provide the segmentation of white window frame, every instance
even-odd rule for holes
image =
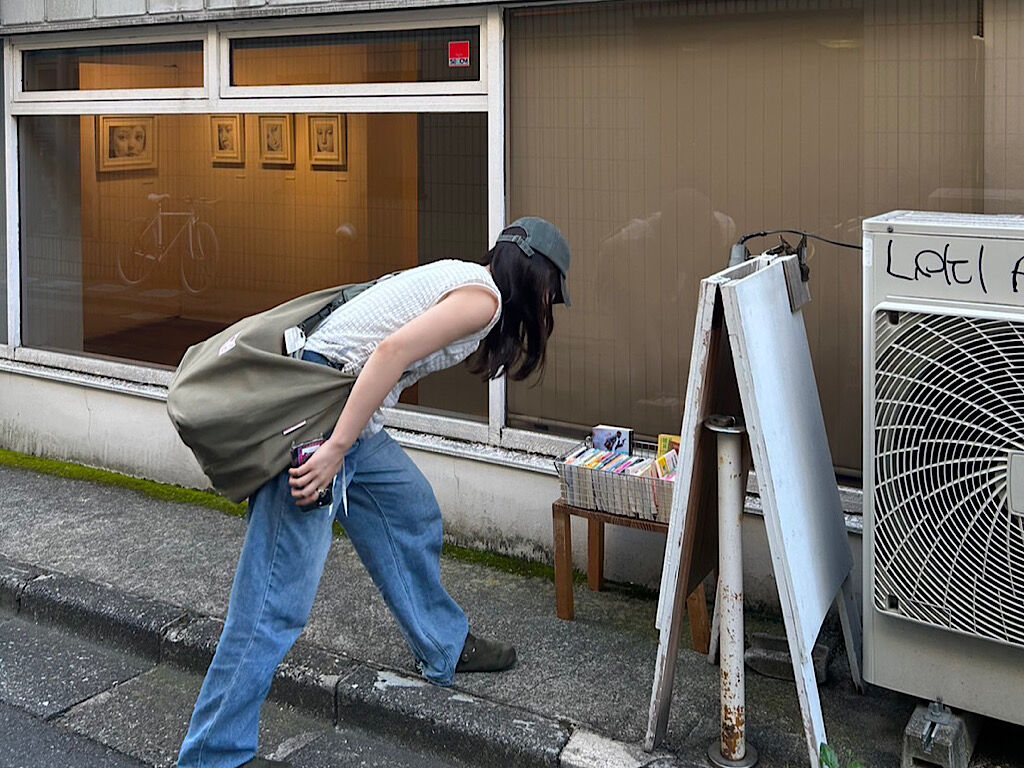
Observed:
[[[12,112],[15,76],[12,61],[14,55],[10,43],[5,41],[3,50],[4,102],[4,187],[6,218],[6,239],[5,244],[7,311],[7,332],[4,356],[10,359],[21,343],[21,310],[20,227],[19,178],[17,122]]]
[[[477,95],[486,97],[488,84],[488,17],[486,13],[467,14],[464,10],[443,9],[427,15],[421,12],[388,14],[386,22],[367,14],[318,18],[316,25],[266,23],[254,28],[251,23],[233,22],[220,25],[219,76],[220,89],[219,96],[224,99],[276,97],[283,86],[231,86],[231,42],[240,39],[267,39],[305,35],[319,35],[416,30],[476,26],[479,30],[480,78],[472,81],[441,81],[287,86],[288,93],[295,97],[376,97]]]
[[[146,29],[129,38],[121,31],[94,31],[11,37],[3,41],[5,146],[4,161],[6,170],[8,343],[0,345],[0,359],[10,360],[14,366],[33,366],[87,386],[124,391],[126,386],[167,387],[173,374],[165,368],[22,346],[18,137],[17,117],[25,115],[159,114],[302,112],[474,112],[487,114],[488,168],[488,236],[491,243],[504,227],[506,217],[505,66],[503,5],[490,5],[474,15],[463,9],[435,9],[397,14],[355,14],[322,17],[331,25],[317,26],[314,31],[358,31],[480,25],[480,81],[467,83],[400,83],[387,86],[388,96],[377,86],[277,86],[241,89],[227,85],[229,40],[241,37],[300,34],[311,29],[308,19],[290,23],[262,20],[182,26],[169,31]],[[142,43],[204,39],[204,88],[144,90],[22,92],[22,51],[44,48],[79,47],[127,42]],[[504,376],[488,384],[488,415],[484,421],[399,407],[384,410],[387,426],[465,441],[534,452],[560,453],[571,441],[506,428],[506,389]]]

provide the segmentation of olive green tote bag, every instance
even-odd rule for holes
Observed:
[[[217,491],[236,502],[247,498],[263,484],[289,466],[292,443],[309,440],[329,432],[334,427],[356,378],[330,366],[307,362],[284,353],[285,329],[302,327],[307,336],[335,309],[378,281],[373,281],[309,293],[240,321],[189,349],[178,366],[168,392],[167,409],[170,419]]]

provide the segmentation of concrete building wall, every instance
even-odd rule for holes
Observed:
[[[138,386],[139,395],[131,395],[28,375],[0,371],[0,445],[9,450],[56,460],[73,462],[191,488],[206,488],[210,485],[187,447],[180,441],[167,416],[165,402],[153,398],[152,389],[143,385]]]
[[[193,22],[222,19],[317,13],[372,11],[482,4],[471,0],[0,0],[0,34],[150,23]]]

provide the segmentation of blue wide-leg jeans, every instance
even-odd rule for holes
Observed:
[[[391,610],[424,675],[431,683],[449,685],[469,630],[465,613],[444,589],[440,579],[441,512],[430,485],[400,446],[383,430],[375,436],[357,442],[345,457],[345,473],[335,480],[333,506],[304,511],[295,506],[286,471],[265,483],[250,500],[248,529],[233,584],[225,626],[204,681],[178,759],[178,768],[236,768],[256,755],[260,709],[270,689],[274,671],[303,630],[313,604],[332,539],[332,523],[336,518],[345,528],[357,552]],[[348,516],[342,512],[343,482],[347,482]]]

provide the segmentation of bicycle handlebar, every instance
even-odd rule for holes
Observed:
[[[206,205],[212,205],[220,201],[223,198],[216,198],[194,197],[186,195],[181,198],[187,203],[197,202]],[[147,199],[155,203],[159,203],[172,197],[169,193],[151,193],[147,195]]]

